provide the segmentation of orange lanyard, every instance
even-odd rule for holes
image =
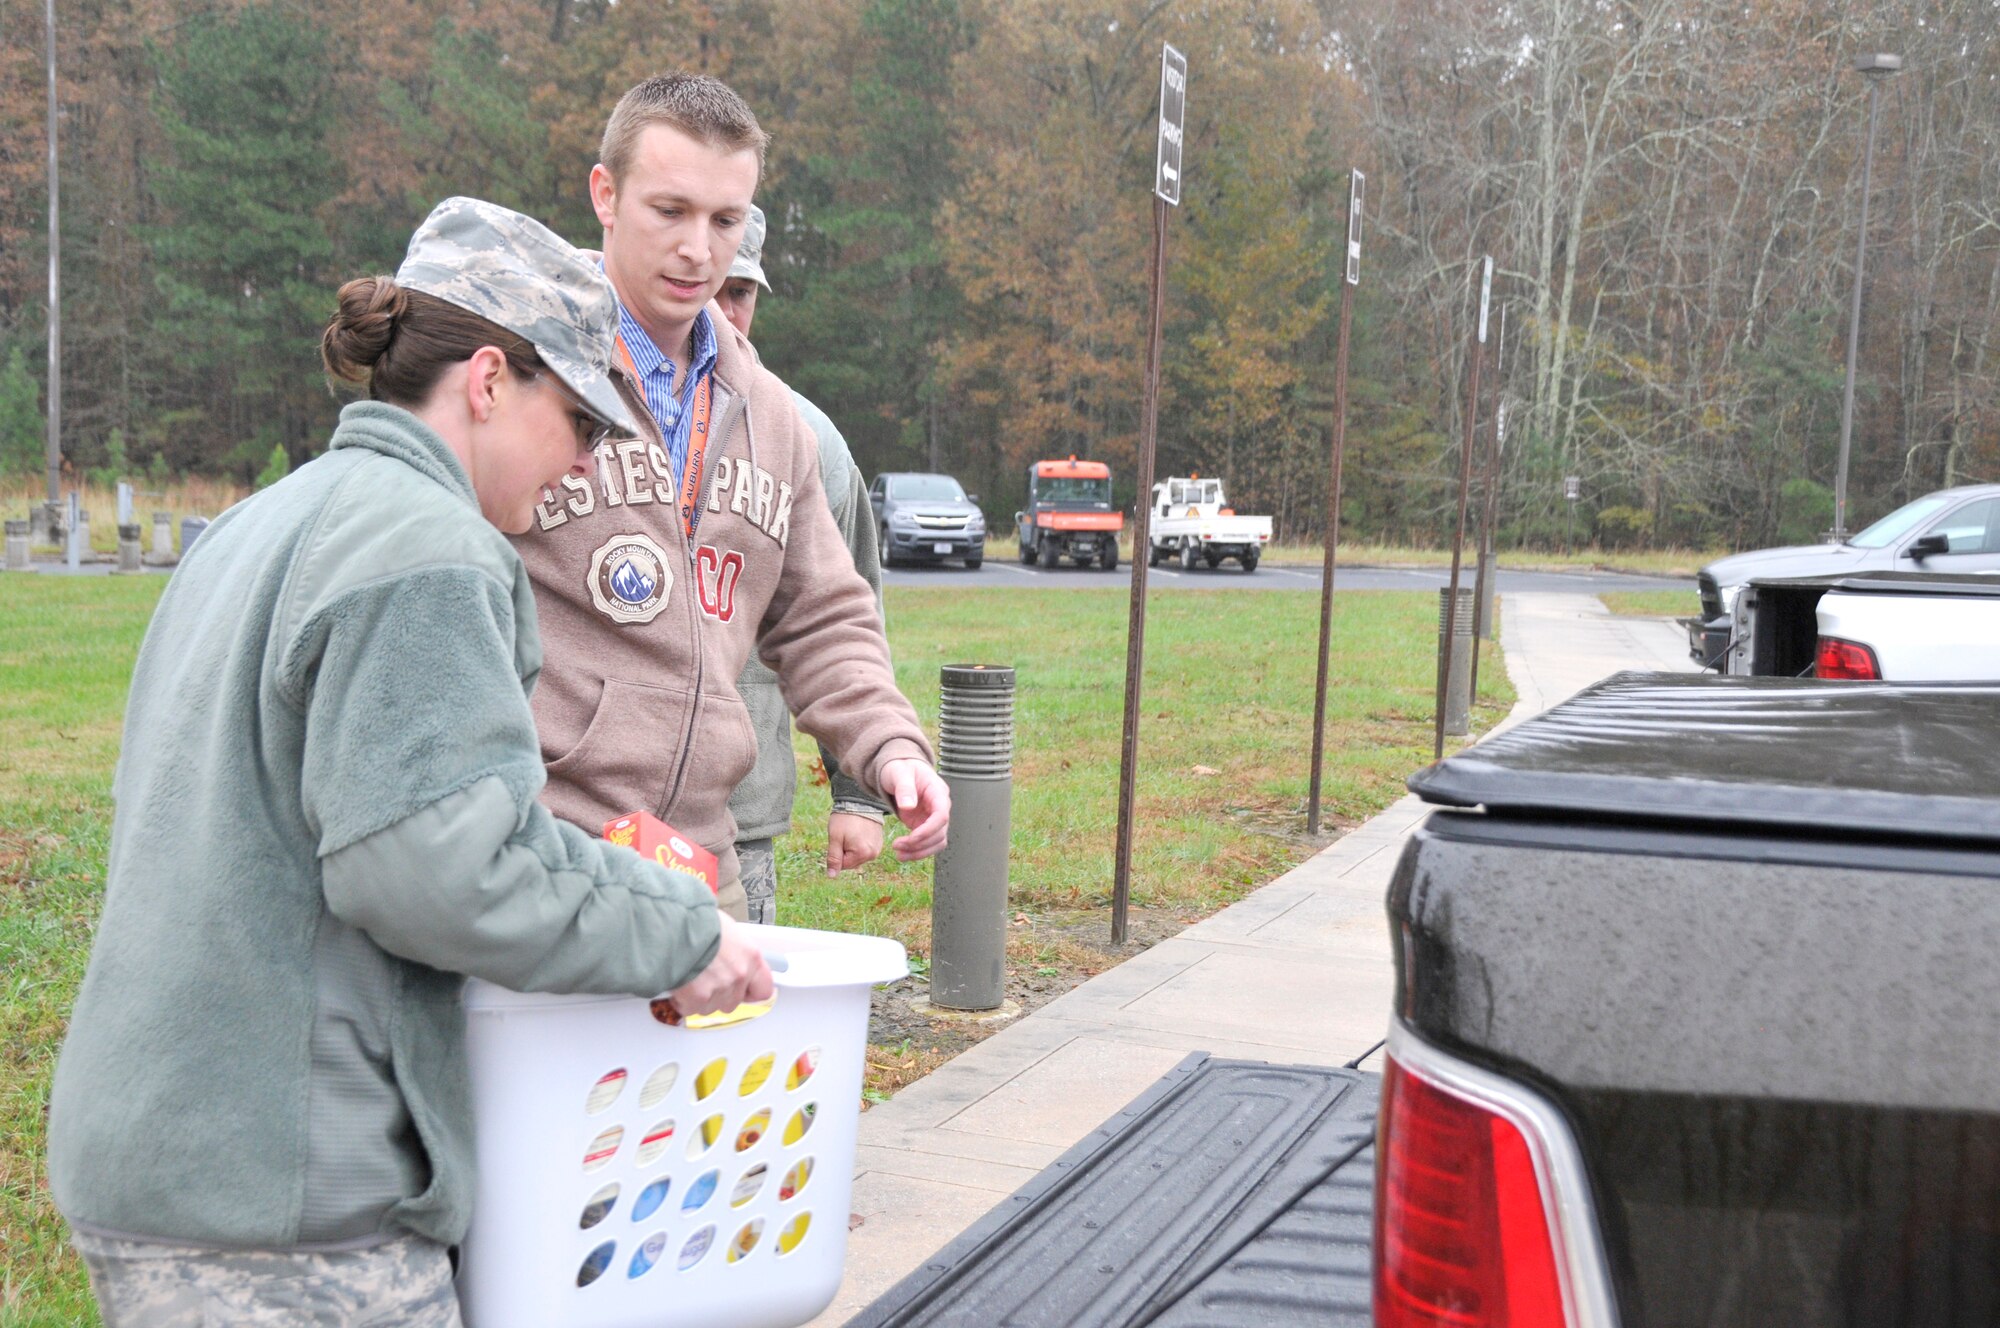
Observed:
[[[689,425],[679,508],[684,531],[691,542],[701,514],[699,495],[710,431],[712,398],[712,372],[698,375],[693,398],[688,407]],[[617,348],[635,382],[641,382],[636,364],[621,334],[616,339]],[[642,385],[640,395],[643,401],[645,394]]]

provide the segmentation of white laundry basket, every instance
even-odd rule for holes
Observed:
[[[667,1027],[654,1018],[646,1000],[621,997],[525,995],[475,981],[467,985],[468,1044],[477,1124],[477,1197],[457,1282],[468,1328],[789,1328],[812,1319],[838,1291],[845,1254],[871,986],[906,975],[905,951],[893,940],[789,928],[747,926],[753,944],[785,961],[769,1011],[722,1028]]]

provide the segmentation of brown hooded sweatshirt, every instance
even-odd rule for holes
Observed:
[[[879,795],[881,766],[896,758],[932,759],[916,714],[895,684],[872,591],[855,570],[823,494],[816,437],[799,415],[787,386],[759,363],[749,344],[710,304],[717,341],[710,433],[697,491],[705,496],[692,539],[685,532],[675,483],[658,429],[635,382],[621,370],[616,382],[648,434],[601,445],[596,483],[571,477],[539,506],[535,528],[514,540],[534,586],[545,658],[532,703],[548,778],[543,800],[556,815],[595,833],[614,816],[646,809],[718,855],[725,885],[737,877],[728,798],[757,760],[756,736],[735,684],[754,648],[773,671],[801,729],[826,743],[846,770]]]

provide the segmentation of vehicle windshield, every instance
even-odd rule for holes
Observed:
[[[1934,494],[1914,501],[1896,510],[1849,538],[1848,543],[1856,547],[1872,549],[1886,547],[1899,541],[1911,533],[1918,526],[1942,510],[1951,501],[1947,496]]]
[[[1170,481],[1168,499],[1170,504],[1220,503],[1220,482],[1214,480]]]
[[[889,496],[899,500],[934,501],[965,501],[964,490],[954,478],[942,475],[907,475],[890,480]]]
[[[1094,502],[1109,505],[1111,498],[1111,481],[1107,478],[1043,477],[1037,483],[1037,500],[1044,502]]]

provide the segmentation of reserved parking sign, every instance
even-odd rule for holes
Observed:
[[[1181,196],[1181,173],[1187,66],[1185,55],[1169,44],[1163,45],[1155,194],[1169,204],[1177,207]]]

